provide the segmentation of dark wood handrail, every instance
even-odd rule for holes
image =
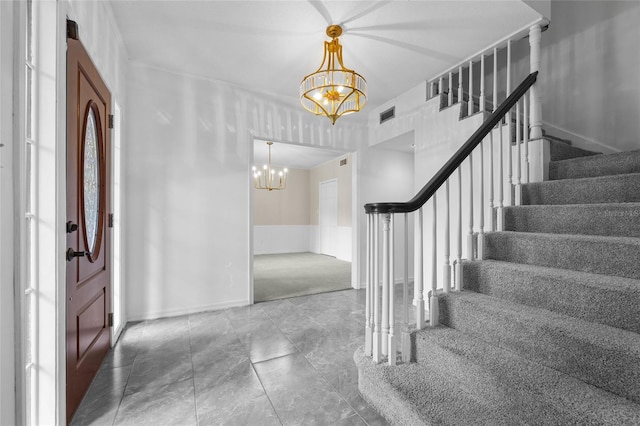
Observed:
[[[473,151],[495,126],[509,111],[516,103],[529,89],[536,81],[538,72],[536,71],[527,76],[517,88],[500,105],[485,121],[421,190],[409,202],[397,202],[369,203],[364,206],[367,214],[380,213],[407,213],[412,212],[422,207],[433,195],[440,187]]]

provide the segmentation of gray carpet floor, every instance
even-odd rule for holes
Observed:
[[[259,255],[254,256],[254,302],[261,302],[321,293],[347,289],[351,289],[351,263],[329,256],[307,252],[305,253],[298,253]]]

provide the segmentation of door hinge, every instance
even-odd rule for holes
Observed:
[[[108,316],[108,325],[109,327],[113,327],[114,318],[114,314],[113,313],[109,313]]]
[[[78,30],[78,25],[75,21],[67,19],[67,38],[70,39],[77,40],[79,39]]]
[[[108,117],[108,125],[109,129],[113,129],[114,127],[114,115],[112,114],[111,113]]]
[[[113,213],[109,213],[108,218],[108,227],[113,229],[114,217]]]

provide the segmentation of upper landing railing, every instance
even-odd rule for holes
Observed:
[[[410,356],[409,329],[409,311],[415,308],[415,328],[420,329],[426,325],[426,306],[428,306],[429,323],[432,327],[438,324],[438,293],[462,289],[462,263],[464,250],[467,260],[484,259],[485,212],[490,217],[488,231],[503,230],[502,216],[504,206],[521,204],[521,184],[530,182],[529,140],[541,138],[539,101],[536,91],[539,63],[540,24],[530,28],[531,60],[531,73],[508,96],[486,119],[483,123],[421,190],[415,197],[406,202],[369,203],[365,205],[367,220],[365,331],[365,354],[372,356],[376,363],[386,357],[390,365],[396,365],[399,350],[402,361],[408,361]],[[403,261],[402,300],[399,315],[396,311],[395,237],[394,232],[396,214],[404,215]],[[409,301],[409,273],[408,269],[409,243],[409,214],[413,215],[415,240],[414,249],[413,305]],[[425,307],[424,263],[431,273],[428,300]],[[424,209],[431,210],[431,231],[423,232],[423,213]],[[465,248],[463,246],[463,216],[469,222]],[[428,262],[425,263],[424,250],[425,241],[431,245]],[[451,236],[451,221],[456,225],[456,237]],[[441,275],[437,266],[440,254],[443,261]],[[456,247],[456,253],[449,253],[452,245]],[[490,162],[485,168],[485,155]],[[440,275],[442,286],[437,284]]]

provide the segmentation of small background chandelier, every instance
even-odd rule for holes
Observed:
[[[300,91],[301,103],[305,109],[317,115],[325,115],[331,120],[332,124],[342,115],[359,111],[367,102],[367,84],[365,79],[353,70],[346,68],[343,63],[342,56],[342,47],[339,42],[338,38],[342,33],[342,28],[338,25],[332,25],[327,28],[326,33],[333,41],[324,41],[324,54],[323,61],[317,71],[304,77],[300,85]]]
[[[270,191],[275,190],[281,190],[286,189],[286,185],[288,172],[287,168],[280,170],[274,169],[271,164],[271,147],[274,143],[269,141],[270,142],[266,142],[268,146],[268,164],[263,165],[262,170],[260,170],[255,166],[253,166],[254,187],[257,189],[262,189]]]

